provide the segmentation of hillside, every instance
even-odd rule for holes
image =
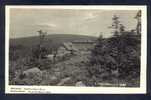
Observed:
[[[46,38],[46,45],[49,45],[50,42],[52,42],[56,44],[59,44],[63,42],[67,42],[77,40],[95,40],[98,38],[90,36],[78,35],[73,35],[69,34],[71,35],[67,34],[53,34],[51,35],[47,35]],[[10,39],[10,45],[21,45],[26,47],[30,47],[39,43],[39,37],[37,36],[32,36],[34,37],[19,38],[14,39]]]
[[[10,80],[10,84],[27,84],[32,85],[30,84],[52,85],[56,85],[60,81],[68,76],[70,76],[71,82],[70,84],[68,83],[66,84],[70,85],[75,85],[75,82],[83,79],[87,79],[85,73],[88,71],[84,68],[87,66],[83,64],[85,63],[88,55],[72,55],[68,57],[65,60],[56,62],[55,64],[52,64],[50,60],[46,59],[40,59],[40,62],[39,60],[33,61],[30,60],[31,56],[29,55],[28,55],[31,51],[30,47],[31,48],[35,47],[34,45],[38,44],[39,42],[39,37],[27,37],[29,38],[10,39]],[[58,45],[64,42],[74,41],[88,40],[95,40],[98,38],[94,37],[78,35],[64,35],[58,34],[56,35],[49,35],[45,38],[47,39],[46,44],[47,48],[53,47],[51,46],[54,45],[60,46]],[[40,77],[31,79],[26,78],[22,80],[19,78],[15,76],[14,76],[16,71],[17,74],[16,75],[18,76],[21,70],[22,70],[24,71],[34,67],[39,68],[43,72],[42,77],[44,77],[43,81],[40,82],[34,79],[41,79]],[[53,77],[57,78],[57,81],[52,80]],[[33,77],[37,77],[36,75]],[[78,76],[77,77],[77,72],[78,74]],[[83,74],[80,74],[78,73],[82,73]],[[60,73],[59,75],[57,74]]]
[[[47,48],[52,47],[52,45],[57,45],[66,42],[77,40],[97,40],[94,46],[89,50],[79,50],[75,53],[71,53],[55,60],[55,63],[48,59],[37,59],[31,60],[28,58],[32,57],[26,53],[31,52],[29,48],[38,43],[38,37],[34,37],[15,39],[11,40],[11,45],[22,45],[15,48],[9,48],[12,53],[12,59],[10,59],[10,85],[39,85],[62,86],[109,86],[109,87],[113,86],[118,87],[116,86],[127,87],[138,87],[140,84],[140,47],[141,41],[140,36],[131,34],[127,34],[115,37],[105,38],[100,38],[102,37],[96,38],[87,36],[69,35],[51,35],[47,36],[47,43],[46,41]],[[81,47],[85,47],[86,44],[82,44]],[[17,56],[21,56],[16,59],[13,59]],[[22,74],[22,72],[27,73],[27,75]],[[34,73],[35,70],[40,73]],[[28,72],[33,71],[31,72],[28,76]]]

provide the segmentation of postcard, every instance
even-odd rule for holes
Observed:
[[[144,4],[140,6],[126,5],[80,5],[18,5],[6,5],[5,10],[5,93],[10,94],[146,94],[147,59],[147,8]]]

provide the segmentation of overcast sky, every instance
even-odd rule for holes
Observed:
[[[136,26],[136,19],[134,19],[135,14],[136,16],[137,11],[135,10],[128,11],[124,10],[123,11],[117,10],[118,11],[112,10],[113,11],[105,10],[79,10],[73,9],[75,10],[68,9],[64,10],[58,9],[59,10],[55,9],[51,10],[52,9],[28,9],[12,8],[10,11],[10,38],[15,38],[33,36],[38,35],[37,31],[40,30],[46,31],[49,34],[77,34],[95,36],[99,36],[101,32],[102,33],[104,37],[108,37],[112,35],[111,33],[111,29],[107,28],[112,25],[112,16],[115,15],[119,16],[120,18],[121,23],[125,25],[127,30],[134,29]]]

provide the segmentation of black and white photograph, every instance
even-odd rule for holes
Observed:
[[[147,29],[146,6],[103,6],[98,6],[6,6],[6,36],[5,71],[5,85],[6,83],[5,92],[8,93],[101,93],[146,93],[146,67],[147,37],[146,39]]]

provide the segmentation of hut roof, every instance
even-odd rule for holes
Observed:
[[[74,40],[76,41],[72,41],[72,43],[94,43],[96,41],[88,40]]]

